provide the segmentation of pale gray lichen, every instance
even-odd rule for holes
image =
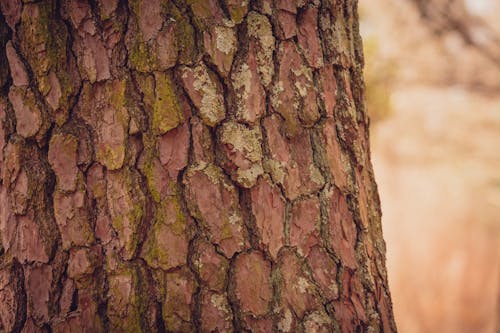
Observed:
[[[260,74],[263,84],[267,87],[271,82],[274,73],[273,54],[275,47],[275,38],[274,38],[271,25],[267,17],[252,11],[247,16],[248,35],[258,41],[260,48],[256,53],[259,74]]]
[[[309,167],[310,175],[311,180],[315,183],[319,185],[323,185],[325,181],[325,180],[318,168],[317,169],[314,165],[310,165]]]
[[[306,332],[315,332],[322,331],[324,330],[319,330],[323,327],[327,326],[327,327],[331,326],[332,322],[330,318],[326,312],[322,311],[315,311],[306,316],[304,320],[304,327]]]
[[[248,163],[251,166],[243,168],[240,166],[233,175],[235,182],[236,181],[243,186],[250,187],[254,185],[259,175],[263,174],[262,161],[262,149],[261,145],[262,141],[262,135],[260,127],[255,126],[252,130],[245,125],[232,121],[223,124],[220,129],[220,137],[221,143],[227,146],[230,146],[232,151],[240,153]]]
[[[202,62],[192,69],[192,73],[194,78],[193,87],[201,96],[201,100],[198,106],[201,118],[208,125],[213,127],[223,119],[225,118],[225,113],[224,98],[220,89],[217,85],[216,79],[210,75],[209,71]],[[188,73],[189,69],[184,69],[182,76],[184,79],[188,77]]]
[[[285,309],[284,313],[284,317],[278,324],[278,329],[283,332],[288,332],[291,330],[292,320],[292,314],[290,310],[289,309]]]
[[[228,315],[231,313],[230,312],[227,306],[227,301],[225,295],[213,294],[212,294],[210,298],[210,300],[213,306],[224,313],[224,314]]]
[[[262,150],[261,146],[262,138],[260,127],[255,127],[252,129],[242,124],[230,120],[222,125],[220,130],[222,143],[231,144],[236,151],[244,152],[246,158],[252,162],[257,162],[261,160],[262,156]]]
[[[237,115],[240,117],[247,113],[245,101],[248,99],[251,91],[251,86],[252,74],[247,63],[244,63],[233,73],[232,78],[233,86],[236,91],[236,97]]]
[[[286,165],[282,162],[272,159],[270,159],[265,161],[264,166],[266,170],[270,173],[274,181],[280,184],[283,184],[286,176],[287,174],[287,170]]]
[[[227,55],[233,53],[236,49],[236,35],[234,29],[230,27],[222,26],[215,26],[216,42],[216,48],[220,51]]]
[[[306,293],[307,290],[310,289],[311,285],[310,284],[305,278],[301,277],[300,276],[297,282],[297,287],[300,293]]]

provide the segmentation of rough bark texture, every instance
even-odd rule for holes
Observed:
[[[13,332],[230,332],[394,332],[395,328],[385,266],[385,247],[381,231],[380,206],[369,157],[368,122],[363,99],[362,54],[355,0],[292,1],[278,0],[243,1],[229,0],[32,1],[2,0],[0,20],[0,181],[0,331]]]

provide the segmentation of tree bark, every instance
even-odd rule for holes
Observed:
[[[122,1],[100,0],[0,1],[0,116],[2,123],[0,130],[0,332],[227,332],[396,332],[386,272],[380,205],[370,159],[362,73],[363,59],[355,0],[289,1],[183,0]]]

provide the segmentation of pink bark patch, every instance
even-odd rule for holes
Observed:
[[[289,232],[290,236],[290,246],[297,246],[298,253],[304,256],[307,256],[311,248],[315,245],[320,243],[320,207],[319,200],[317,197],[307,198],[307,199],[295,202],[292,207]]]
[[[256,184],[251,190],[251,202],[252,212],[255,218],[257,229],[260,235],[262,243],[269,251],[272,257],[276,260],[279,249],[284,245],[284,230],[285,208],[285,201],[277,187],[272,185],[261,177]]]
[[[271,273],[271,263],[265,260],[259,252],[254,251],[250,253],[244,253],[238,256],[235,261],[234,281],[235,285],[235,292],[239,302],[242,312],[256,316],[260,316],[266,314],[269,310],[269,306],[272,296]]]
[[[296,1],[282,0],[278,0],[276,3],[276,7],[279,11],[278,12],[278,22],[284,39],[288,39],[296,35],[297,26],[296,25],[296,16],[297,12]]]
[[[2,12],[6,22],[13,31],[16,31],[15,26],[19,20],[21,15],[22,2],[17,0],[8,0],[4,1],[0,1],[0,8]]]
[[[280,259],[279,267],[281,272],[283,281],[282,290],[282,298],[284,303],[290,307],[300,320],[301,320],[305,313],[321,306],[315,285],[309,280],[302,267],[302,264],[294,253],[288,250]]]
[[[370,203],[367,199],[373,197],[368,191],[367,186],[372,183],[367,173],[366,168],[362,171],[356,170],[356,178],[359,191],[358,201],[359,211],[361,219],[361,222],[364,228],[369,228],[370,224],[370,214],[369,216],[370,208]]]
[[[54,213],[57,224],[61,233],[61,236],[64,249],[68,249],[72,246],[88,246],[93,242],[94,238],[93,231],[90,224],[86,203],[85,193],[84,190],[80,190],[74,193],[68,194],[58,191],[54,192]]]
[[[333,70],[333,65],[329,64],[321,68],[319,72],[320,74],[322,86],[322,96],[324,101],[326,112],[328,117],[332,118],[334,113],[334,109],[336,104],[336,92],[337,88],[336,81]]]
[[[49,144],[48,159],[49,162],[56,175],[58,188],[63,191],[76,191],[76,179],[78,171],[77,164],[77,159],[78,139],[72,135],[66,134],[56,134],[52,136]]]
[[[322,128],[322,142],[325,150],[326,160],[331,174],[337,187],[344,190],[347,189],[348,181],[348,175],[345,169],[345,159],[347,158],[342,151],[337,134],[336,125],[334,119],[327,119]]]
[[[13,106],[16,118],[16,130],[18,134],[26,138],[33,136],[37,133],[40,128],[42,121],[40,110],[36,104],[34,94],[27,88],[23,88],[11,87],[9,94],[9,98]]]
[[[99,126],[98,137],[99,138],[97,148],[97,157],[100,163],[104,165],[110,170],[115,170],[121,168],[123,164],[125,156],[125,139],[126,133],[124,124],[118,119],[119,115],[112,107],[108,107],[103,112],[102,124]]]
[[[100,38],[98,34],[94,35],[86,34],[82,38],[78,38],[75,43],[75,49],[79,65],[83,70],[90,82],[103,81],[111,78],[110,67],[110,58],[105,44]]]
[[[3,152],[6,143],[5,138],[5,131],[4,126],[0,126],[0,179],[3,179],[4,158],[4,150]],[[4,100],[0,100],[0,122],[3,123],[5,119],[6,115],[6,110],[5,112],[6,105],[6,101]]]
[[[48,75],[50,87],[50,89],[47,95],[46,94],[46,99],[47,103],[51,106],[53,110],[57,110],[59,107],[60,103],[60,99],[62,95],[61,88],[61,84],[60,86],[59,80],[54,72],[55,71],[50,71],[49,75]]]
[[[67,3],[67,11],[71,22],[76,29],[80,28],[81,23],[90,16],[90,5],[86,2],[75,0],[68,0]]]
[[[90,275],[92,274],[98,265],[99,258],[99,254],[96,249],[86,248],[72,248],[70,252],[67,271],[68,277],[78,280],[79,278]]]
[[[188,171],[183,181],[186,186],[186,199],[192,216],[200,220],[208,230],[209,238],[218,245],[224,254],[229,258],[236,252],[245,248],[246,244],[244,236],[244,227],[239,204],[238,194],[233,186],[224,176],[220,169],[212,165],[208,165],[203,168],[195,168]]]
[[[190,137],[189,128],[189,123],[186,122],[181,125],[169,131],[160,137],[158,142],[159,158],[162,165],[166,168],[171,179],[177,179],[178,172],[181,170],[187,165],[189,148],[189,141]]]
[[[224,293],[216,293],[209,291],[202,291],[201,298],[201,328],[203,332],[231,332],[233,327],[232,322],[232,314],[230,306]]]
[[[362,322],[367,320],[363,305],[361,302],[360,295],[356,292],[363,289],[358,277],[348,270],[344,270],[342,277],[342,285],[343,287],[341,297],[338,301],[332,302],[335,318],[339,323],[343,333],[350,332],[349,328],[361,326]]]
[[[70,311],[73,300],[73,297],[75,289],[75,284],[72,279],[66,279],[63,284],[62,290],[61,292],[61,296],[59,300],[59,306],[61,310],[61,314],[66,314]]]
[[[24,65],[20,59],[16,51],[12,45],[12,41],[8,41],[6,45],[6,53],[9,64],[12,79],[15,86],[27,86],[29,83],[29,79]]]
[[[203,34],[203,40],[204,46],[207,52],[216,66],[219,72],[226,76],[230,72],[236,47],[236,29],[222,25],[211,25]]]
[[[321,46],[321,44],[318,33],[318,7],[309,7],[301,14],[298,20],[299,27],[298,28],[298,43],[302,50],[309,65],[314,68],[319,68],[323,66],[323,56]]]
[[[26,172],[23,168],[20,172],[17,177],[14,189],[11,193],[11,200],[13,212],[20,215],[24,214],[27,207],[28,193],[28,177]]]
[[[262,116],[265,112],[266,108],[265,92],[261,82],[258,70],[258,66],[256,56],[258,51],[257,50],[254,42],[250,42],[249,49],[245,62],[241,62],[232,73],[232,84],[235,91],[236,112],[237,120],[252,125],[256,123]]]
[[[314,279],[319,285],[325,298],[329,300],[337,299],[339,295],[337,280],[337,265],[335,262],[322,247],[317,246],[312,248],[307,259],[312,271]]]
[[[249,315],[244,317],[243,320],[246,328],[250,330],[250,332],[272,332],[273,330],[273,320],[270,318],[256,318],[253,316]]]
[[[22,152],[22,147],[19,141],[15,142],[9,142],[6,146],[3,152],[4,156],[2,168],[2,180],[8,184],[10,184],[14,182],[20,170],[21,164],[20,160]]]
[[[324,179],[319,171],[315,166],[313,162],[312,148],[309,136],[306,131],[290,140],[280,133],[281,121],[278,116],[270,116],[264,120],[264,124],[267,134],[268,143],[271,154],[271,160],[267,163],[274,181],[283,185],[284,191],[288,199],[293,200],[301,195],[312,193],[320,189],[324,183]]]
[[[49,319],[50,291],[53,277],[52,272],[52,267],[48,265],[43,265],[39,266],[29,266],[25,268],[25,283],[27,299],[27,304],[28,312],[35,321],[41,323],[47,322]]]
[[[191,121],[192,126],[191,130],[193,145],[193,158],[195,163],[202,163],[200,162],[208,163],[213,162],[214,158],[214,151],[212,139],[208,127],[203,124],[201,120],[197,117],[193,117]]]
[[[95,163],[88,169],[86,178],[87,184],[87,192],[92,196],[97,199],[103,198],[106,194],[106,186],[105,171],[103,166],[99,163]]]
[[[144,41],[148,41],[154,38],[160,30],[164,21],[161,11],[162,11],[162,6],[161,1],[157,0],[151,0],[147,1],[142,1],[138,3],[140,7],[138,11],[139,16],[138,21],[139,25]]]
[[[195,244],[195,258],[194,263],[202,282],[206,284],[209,289],[217,291],[223,292],[226,286],[228,262],[224,257],[216,252],[214,246],[207,241],[201,240]]]
[[[313,81],[312,72],[303,61],[294,43],[290,41],[286,41],[281,43],[278,54],[280,61],[278,80],[274,88],[271,100],[274,111],[282,115],[285,118],[288,135],[293,136],[299,134],[301,125],[308,127],[313,126],[320,116],[317,104],[317,95]]]
[[[296,29],[297,31],[296,22],[296,15],[282,10],[278,12],[278,21],[283,34],[284,39],[288,39],[296,35]]]
[[[336,254],[346,266],[352,269],[357,268],[357,262],[355,256],[355,247],[357,235],[356,225],[347,204],[345,196],[335,187],[328,195],[328,199],[330,203],[329,212],[329,229],[331,241],[331,245]]]
[[[12,247],[12,254],[22,263],[34,261],[45,263],[49,262],[49,256],[51,249],[44,237],[39,227],[38,223],[35,222],[33,212],[29,211],[27,215],[21,216],[17,216],[17,228]]]
[[[177,63],[178,53],[178,48],[176,34],[176,24],[171,24],[165,23],[164,28],[160,31],[158,33],[156,38],[158,62],[160,69],[167,69],[173,67]]]
[[[95,235],[97,239],[101,241],[102,244],[107,244],[112,240],[114,233],[111,222],[110,217],[105,213],[101,211],[100,211],[96,219],[95,231]]]
[[[12,245],[14,238],[17,226],[17,222],[16,217],[11,207],[11,199],[9,195],[8,188],[7,186],[0,186],[0,202],[2,202],[2,205],[0,205],[0,234],[2,246],[4,247],[5,251],[8,251]]]

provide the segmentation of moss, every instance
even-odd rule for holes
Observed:
[[[153,167],[152,163],[149,163],[145,168],[144,170],[150,193],[152,197],[155,202],[160,203],[161,199],[161,193],[157,190],[156,185],[156,183],[154,175]]]
[[[153,66],[156,61],[156,57],[151,51],[149,46],[143,40],[142,35],[138,30],[137,33],[129,34],[130,38],[132,38],[131,44],[129,47],[129,60],[131,67],[140,72],[150,72],[153,70]],[[137,21],[140,16],[141,10],[140,1],[134,0],[129,2],[129,7],[133,15],[132,21],[134,21],[136,29],[139,30]]]
[[[179,49],[179,62],[183,64],[189,64],[193,63],[196,56],[195,31],[188,18],[187,13],[184,13],[175,6],[172,1],[169,1],[166,6],[169,14],[176,22],[176,38],[178,43]]]
[[[159,163],[157,158],[156,149],[157,144],[156,137],[150,131],[144,133],[142,139],[144,148],[142,154],[142,161],[141,170],[146,179],[149,191],[153,199],[156,203],[160,203],[161,199],[161,194],[157,187],[156,175],[154,170],[155,166],[155,160],[157,164]]]
[[[163,134],[172,129],[175,128],[184,120],[183,113],[180,102],[178,98],[179,94],[175,90],[174,85],[170,76],[168,73],[158,73],[155,77],[156,80],[155,99],[153,106],[152,127],[156,134]]]
[[[142,39],[139,35],[136,35],[131,47],[129,51],[129,59],[131,67],[135,69],[140,72],[151,72],[155,66],[157,59],[156,54],[152,53],[150,48]]]
[[[160,267],[164,269],[169,269],[171,265],[169,261],[169,248],[168,244],[159,244],[158,241],[160,234],[164,228],[168,228],[175,234],[178,236],[184,236],[186,231],[186,217],[180,203],[180,197],[177,195],[173,196],[169,196],[163,200],[155,210],[155,216],[153,225],[148,234],[148,236],[143,248],[142,256],[151,267]],[[172,221],[172,216],[175,216],[173,223],[166,223]]]
[[[225,216],[223,219],[223,223],[221,231],[220,239],[222,240],[230,238],[234,235],[233,234],[231,226],[229,217]]]
[[[172,197],[172,206],[174,210],[175,217],[175,221],[171,226],[172,230],[175,234],[180,236],[185,234],[186,226],[186,218],[185,213],[181,205],[180,193],[179,192],[176,196]]]
[[[53,51],[48,47],[47,43],[51,37],[49,31],[50,11],[50,2],[46,2],[38,4],[31,4],[29,8],[33,8],[33,12],[38,12],[38,17],[26,8],[23,9],[21,19],[21,23],[19,31],[20,36],[21,46],[23,53],[28,59],[37,76],[48,72],[53,55]],[[33,45],[45,45],[48,49],[47,56],[40,56],[32,51]],[[48,91],[41,90],[44,94]]]
[[[125,153],[125,146],[113,147],[102,145],[97,151],[97,160],[102,162],[108,170],[116,170],[121,168],[123,164]]]
[[[169,258],[169,254],[167,250],[164,249],[167,247],[159,245],[157,236],[160,232],[162,225],[160,222],[156,221],[151,229],[150,229],[148,237],[144,244],[141,256],[143,257],[149,266],[154,267],[160,267],[166,269],[170,267],[166,267],[162,264],[168,263]]]
[[[112,116],[108,114],[102,116],[101,119],[109,118],[114,120],[114,123],[110,125],[106,125],[100,128],[101,131],[113,131],[116,136],[123,135],[123,142],[116,142],[116,137],[111,141],[108,137],[108,141],[101,141],[97,149],[97,159],[110,170],[116,170],[122,168],[125,156],[126,143],[130,118],[128,111],[126,107],[128,102],[127,97],[127,81],[125,80],[106,82],[105,91],[105,95],[109,97],[110,108],[105,110],[104,112],[113,112]]]
[[[140,72],[145,73],[163,69],[160,63],[158,47],[158,43],[156,40],[146,41],[139,30],[138,21],[141,14],[140,1],[131,1],[129,5],[133,15],[132,19],[133,29],[133,33],[128,34],[127,46],[129,53],[129,60],[131,67]],[[171,16],[175,22],[176,41],[180,48],[179,52],[182,63],[191,63],[194,58],[195,43],[194,40],[194,31],[185,15],[184,16],[176,6],[168,0],[161,3],[161,14],[164,16]],[[169,46],[174,48],[177,46],[171,45]]]
[[[74,93],[74,80],[68,72],[67,63],[68,32],[66,27],[62,21],[58,20],[54,17],[54,4],[50,2],[44,2],[30,5],[30,10],[23,10],[20,27],[19,31],[22,51],[28,60],[35,74],[39,90],[45,96],[49,93],[52,88],[48,73],[53,70],[58,80],[61,90],[61,97],[59,98],[57,112],[54,117],[56,121],[60,126],[66,121],[71,97]],[[46,50],[45,56],[32,51],[33,45],[44,45]],[[38,12],[38,17],[32,14]]]
[[[115,81],[113,82],[111,87],[109,86],[108,85],[107,90],[112,90],[107,92],[111,97],[110,99],[110,103],[114,108],[119,110],[126,106],[127,102],[127,93],[126,95],[127,87],[127,81],[125,80],[118,80],[120,81]],[[124,121],[123,117],[120,117],[120,121]]]
[[[229,6],[229,11],[231,19],[237,24],[240,24],[245,16],[248,10],[248,3],[245,1],[241,1],[239,4],[235,5]]]

